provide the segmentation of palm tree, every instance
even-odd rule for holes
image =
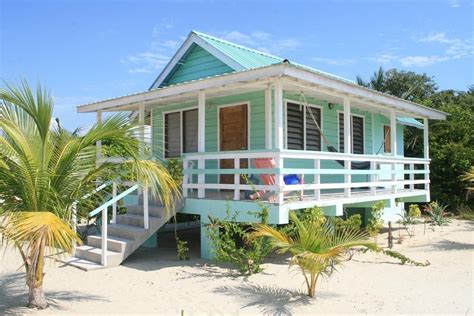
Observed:
[[[279,253],[283,253],[290,252],[292,256],[289,266],[298,266],[304,277],[309,297],[314,297],[317,286],[317,282],[320,276],[329,276],[333,270],[335,266],[342,263],[348,250],[353,247],[360,246],[375,250],[378,247],[373,243],[367,240],[367,235],[361,231],[345,228],[336,230],[330,220],[327,221],[323,224],[319,221],[312,219],[300,220],[294,212],[290,212],[290,218],[296,227],[296,235],[293,239],[285,233],[274,228],[268,225],[260,224],[256,226],[255,231],[250,238],[269,237],[273,248]]]
[[[72,208],[75,201],[93,190],[96,179],[119,179],[123,176],[142,183],[151,189],[152,195],[162,200],[167,210],[171,209],[178,194],[177,186],[166,170],[159,162],[140,159],[138,152],[140,144],[133,136],[139,127],[133,124],[126,115],[120,114],[112,116],[101,123],[95,124],[84,136],[78,136],[52,124],[53,100],[50,94],[38,85],[35,94],[25,81],[17,86],[5,85],[0,92],[0,234],[7,245],[16,246],[22,256],[26,273],[26,282],[29,288],[29,306],[42,309],[48,306],[42,288],[44,272],[43,268],[45,255],[71,251],[75,242],[79,240],[76,233],[71,229]],[[96,166],[96,154],[95,144],[99,141],[112,143],[128,155],[128,159],[121,165],[105,163]]]
[[[384,87],[386,78],[385,76],[385,72],[381,66],[380,66],[378,70],[379,71],[374,72],[372,76],[368,82],[365,81],[359,76],[356,77],[357,84],[364,87],[379,91],[384,91]]]

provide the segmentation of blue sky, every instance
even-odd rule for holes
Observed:
[[[451,0],[441,1],[276,1],[101,1],[44,1],[0,0],[0,78],[9,81],[25,78],[34,84],[39,81],[53,91],[56,102],[55,113],[68,129],[90,125],[94,118],[93,114],[76,114],[75,105],[146,90],[189,32],[193,29],[271,53],[353,80],[358,74],[366,78],[381,65],[386,69],[393,68],[409,70],[434,76],[441,89],[465,89],[474,82],[473,31],[474,1]]]

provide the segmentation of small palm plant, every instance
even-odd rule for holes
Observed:
[[[378,250],[377,246],[372,242],[367,239],[367,234],[358,230],[348,229],[350,228],[336,229],[331,220],[325,221],[322,225],[320,221],[309,219],[299,219],[295,212],[290,212],[290,218],[296,227],[296,234],[292,237],[268,225],[260,224],[255,227],[255,231],[251,234],[250,238],[256,238],[265,237],[269,238],[272,246],[280,254],[290,252],[292,255],[290,266],[297,266],[303,274],[309,297],[315,297],[318,279],[322,276],[329,277],[334,267],[340,264],[345,260],[347,252],[352,248],[361,246],[373,250]]]
[[[72,251],[75,242],[81,243],[71,224],[73,204],[94,189],[96,179],[120,179],[125,176],[134,181],[139,181],[150,188],[152,194],[162,200],[167,209],[171,209],[178,192],[176,184],[166,170],[159,162],[142,159],[139,155],[139,142],[133,138],[138,127],[132,123],[126,114],[112,116],[100,124],[96,124],[81,137],[52,124],[53,100],[49,93],[38,87],[35,94],[30,88],[25,81],[19,87],[7,85],[0,92],[0,240],[17,248],[22,257],[26,274],[26,282],[29,288],[29,306],[41,309],[48,307],[42,287],[43,283],[45,255]],[[112,164],[105,162],[97,165],[95,144],[100,141],[112,143],[126,153],[129,158],[121,165]]]

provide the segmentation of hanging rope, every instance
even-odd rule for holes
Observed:
[[[328,151],[331,152],[338,153],[338,150],[333,146],[331,144],[327,138],[324,134],[313,114],[312,110],[308,103],[303,91],[301,91],[299,100],[300,104],[303,104],[308,111],[317,129],[322,137],[323,141],[326,145]],[[370,168],[370,162],[366,161],[361,162],[351,162],[351,169],[365,170]],[[376,154],[378,154],[382,148],[385,142],[386,138],[388,134],[388,129],[385,135],[384,135],[382,143],[378,150]],[[336,160],[341,166],[345,165],[344,161],[340,160]]]

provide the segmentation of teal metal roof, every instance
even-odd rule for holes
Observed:
[[[211,36],[206,34],[195,31],[193,31],[196,35],[220,51],[234,60],[245,68],[248,69],[258,68],[268,66],[274,64],[281,63],[284,59],[239,45],[217,38]]]
[[[229,57],[246,69],[245,70],[263,67],[280,63],[286,59],[252,49],[218,38],[199,32],[193,30],[192,32],[203,40]],[[352,83],[354,83],[354,81],[344,78],[316,69],[292,61],[288,61],[294,66],[324,75],[330,77]]]
[[[424,125],[422,123],[417,120],[413,118],[399,117],[397,117],[397,122],[403,125],[415,127],[421,129],[423,129]]]

